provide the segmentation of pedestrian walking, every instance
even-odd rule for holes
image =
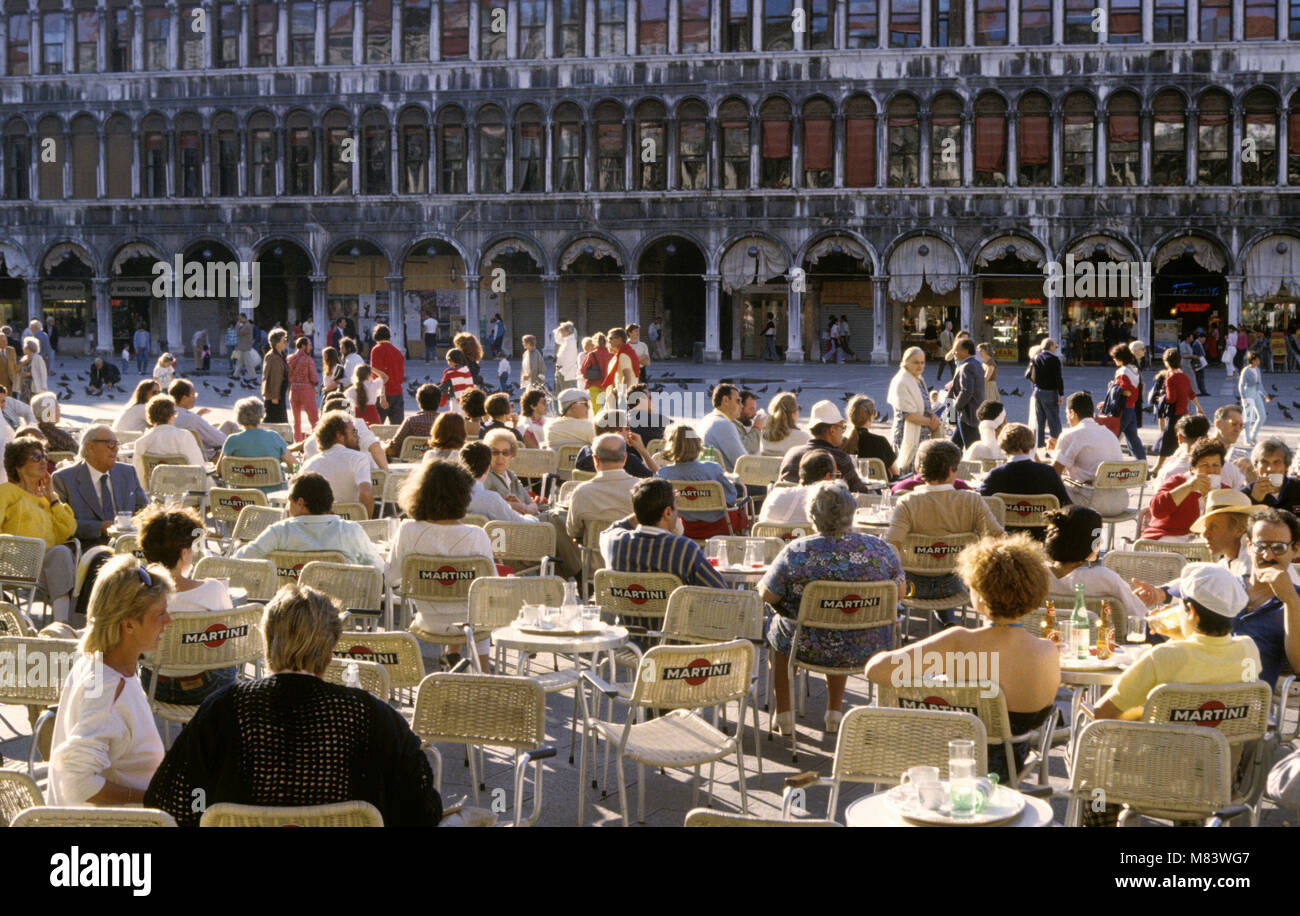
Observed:
[[[1031,361],[1024,375],[1033,385],[1031,397],[1033,414],[1036,424],[1036,442],[1039,449],[1045,445],[1045,438],[1057,439],[1061,431],[1060,406],[1064,396],[1064,388],[1061,362],[1057,354],[1058,345],[1054,339],[1048,338],[1043,341],[1038,352]]]
[[[425,351],[425,363],[430,362],[436,358],[438,331],[438,320],[433,314],[429,314],[422,320]]]
[[[316,389],[319,384],[319,380],[311,350],[312,346],[310,337],[305,334],[296,341],[296,351],[287,361],[290,403],[293,415],[295,441],[302,441],[318,422],[318,413],[316,403]],[[304,412],[309,422],[305,430],[301,422]]]
[[[261,393],[265,408],[264,423],[288,423],[287,394],[289,386],[289,375],[287,361],[284,354],[288,343],[288,333],[282,328],[277,328],[271,332],[268,338],[270,346],[262,365],[262,382]]]
[[[143,324],[139,324],[133,336],[132,345],[136,363],[137,373],[142,376],[149,373],[149,360],[150,334]]]
[[[571,387],[578,387],[581,376],[580,367],[581,360],[575,326],[572,322],[567,321],[560,324],[553,332],[553,339],[556,347],[555,358],[555,378],[554,389],[556,394]]]

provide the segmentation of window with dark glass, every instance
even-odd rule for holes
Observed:
[[[808,50],[819,50],[830,49],[834,47],[834,23],[831,12],[832,8],[831,0],[807,0],[805,7],[808,17],[807,30],[804,47]]]
[[[934,47],[958,47],[965,44],[965,23],[964,18],[965,0],[930,0],[930,7],[932,18],[931,36]]]
[[[1133,43],[1140,43],[1142,39],[1142,0],[1110,0],[1110,10],[1108,24],[1108,42],[1116,44]]]
[[[850,48],[873,48],[879,45],[879,0],[847,0],[848,7],[847,14],[848,19],[846,41],[846,46]]]
[[[750,182],[750,136],[748,110],[744,102],[732,99],[722,105],[719,116],[722,144],[722,188],[727,189],[747,189]]]
[[[919,182],[919,165],[920,161],[918,107],[914,99],[906,96],[901,96],[891,101],[888,110],[887,135],[888,150],[887,169],[887,182],[889,187],[916,187]]]
[[[14,120],[5,131],[3,152],[4,162],[4,185],[5,198],[9,200],[27,200],[30,196],[29,182],[30,166],[30,143],[26,126],[19,120]]]
[[[794,46],[792,20],[793,12],[793,0],[762,0],[763,20],[763,50],[783,51],[792,50]]]
[[[22,13],[15,13],[8,16],[7,51],[7,76],[30,75],[29,45],[30,41],[30,22],[28,16]]]
[[[626,54],[626,21],[627,7],[626,0],[597,0],[597,56],[620,56]]]
[[[457,110],[439,116],[439,191],[444,194],[460,194],[467,192],[467,133],[462,115]]]
[[[1067,97],[1064,107],[1062,162],[1063,166],[1063,184],[1071,187],[1088,186],[1095,184],[1095,112],[1093,100],[1085,94],[1076,93]]]
[[[519,16],[518,57],[526,59],[540,58],[544,54],[546,19],[546,0],[519,0]]]
[[[480,112],[478,126],[478,191],[482,193],[503,193],[507,190],[505,179],[507,144],[506,127],[501,111],[494,109]]]
[[[585,53],[584,19],[585,9],[585,0],[556,0],[556,33],[554,45],[556,55],[563,58],[582,57]],[[707,42],[707,22],[706,24],[706,44]]]
[[[709,159],[707,111],[703,105],[695,100],[679,106],[677,119],[679,186],[682,190],[703,190],[708,188],[708,163]]]
[[[1051,134],[1050,103],[1046,96],[1031,91],[1021,98],[1017,107],[1017,183],[1022,186],[1037,187],[1048,186],[1051,181]]]
[[[748,0],[716,0],[723,4],[723,50],[730,52],[751,50],[750,5]]]
[[[290,124],[288,132],[289,138],[288,181],[287,192],[292,195],[304,196],[313,194],[314,140],[313,131],[305,118],[301,120],[295,118]]]
[[[116,7],[108,11],[108,25],[109,29],[108,42],[108,63],[110,72],[129,72],[133,66],[131,47],[132,43],[131,10],[126,7]]]
[[[1291,106],[1288,115],[1288,126],[1287,165],[1288,185],[1300,185],[1300,91],[1292,96]]]
[[[1274,40],[1277,35],[1277,6],[1274,0],[1245,0],[1244,13],[1245,17],[1244,28],[1244,39],[1249,40]]]
[[[392,0],[367,0],[364,7],[364,59],[366,63],[389,63],[392,58]]]
[[[620,191],[625,189],[625,146],[623,116],[618,106],[611,103],[599,106],[596,112],[598,185],[597,189],[601,191]]]
[[[424,62],[430,59],[430,37],[431,14],[430,0],[403,0],[401,15],[402,19],[402,59],[406,62]]]
[[[1243,102],[1244,113],[1242,163],[1242,184],[1250,186],[1276,185],[1277,181],[1278,100],[1268,89],[1256,89],[1248,93]]]
[[[468,0],[440,0],[440,55],[442,59],[453,59],[466,58],[468,54],[469,28],[469,7]]]
[[[1197,183],[1203,185],[1226,185],[1230,183],[1231,169],[1230,161],[1231,105],[1229,97],[1224,93],[1213,91],[1202,94],[1198,103],[1197,145]]]
[[[868,97],[860,95],[850,98],[845,106],[845,142],[844,187],[874,187],[877,183],[876,131],[877,120],[874,102]]]
[[[1052,0],[1020,0],[1020,20],[1019,41],[1021,45],[1039,45],[1052,43]]]
[[[203,69],[205,31],[208,27],[206,20],[208,13],[196,4],[180,6],[177,9],[177,31],[179,43],[179,68],[183,70]],[[201,11],[202,20],[194,18],[196,11]],[[196,32],[196,25],[201,28]]]
[[[889,43],[891,47],[919,47],[921,43],[921,0],[890,0]],[[934,0],[937,4],[941,0]]]
[[[361,172],[362,194],[386,194],[390,192],[389,172],[390,152],[390,128],[384,116],[373,112],[367,114],[363,122],[363,159]]]
[[[98,68],[97,48],[99,35],[99,14],[93,10],[81,10],[76,13],[76,33],[75,64],[77,72],[84,73],[96,72]]]
[[[555,189],[565,193],[584,190],[584,145],[582,112],[575,106],[566,104],[556,110],[554,131],[556,168]]]
[[[1136,95],[1126,92],[1114,94],[1108,101],[1107,124],[1107,146],[1106,183],[1110,186],[1137,187],[1140,177],[1140,101]]]
[[[1187,38],[1187,0],[1154,0],[1155,5],[1153,20],[1153,40],[1158,43],[1186,42]]]
[[[327,7],[327,28],[326,63],[330,65],[345,65],[353,63],[353,0],[330,0]]]
[[[802,115],[803,136],[801,145],[802,159],[802,185],[809,188],[828,188],[833,186],[834,172],[833,141],[833,110],[831,104],[823,99],[813,99],[804,104]]]
[[[787,188],[791,187],[792,163],[792,153],[790,105],[783,99],[770,99],[760,107],[760,188]]]
[[[1290,40],[1300,40],[1300,0],[1289,0],[1288,15],[1287,35]]]
[[[540,119],[540,113],[535,108],[521,113],[517,117],[515,182],[519,191],[535,193],[544,191],[545,173],[545,162],[543,140],[543,126]]]
[[[1151,180],[1152,184],[1158,186],[1178,186],[1187,184],[1186,111],[1185,99],[1176,90],[1166,90],[1157,94],[1153,102]]]
[[[97,128],[95,120],[87,115],[76,117],[71,126],[72,192],[72,197],[78,199],[95,199],[98,193],[97,186],[99,154]]]
[[[37,189],[41,200],[59,200],[63,198],[63,164],[66,151],[62,125],[58,119],[51,116],[41,120],[37,125],[38,150],[43,150],[52,140],[54,157],[50,161],[43,155],[39,156],[37,162]]]
[[[429,136],[422,112],[411,111],[404,115],[400,124],[399,168],[402,177],[400,192],[404,194],[423,194],[427,192],[427,181],[429,157]]]
[[[1068,44],[1094,44],[1098,42],[1099,30],[1093,28],[1100,20],[1094,16],[1094,9],[1101,9],[1095,5],[1097,0],[1064,0],[1064,41]]]
[[[185,116],[177,120],[175,135],[176,139],[175,192],[178,197],[200,197],[202,193],[202,154],[200,126],[197,116]]]
[[[975,40],[977,45],[988,46],[1005,45],[1008,41],[1008,7],[1007,0],[976,0],[975,21]]]
[[[275,192],[275,173],[276,147],[274,129],[269,126],[249,128],[249,193],[253,196],[273,196]]]
[[[218,68],[233,68],[238,66],[239,58],[240,18],[239,6],[235,3],[222,3],[219,8],[216,24],[217,32],[214,39],[214,66]]]
[[[167,54],[169,23],[168,10],[164,7],[145,7],[144,12],[144,62],[146,70],[167,70]]]
[[[42,72],[46,74],[60,74],[64,72],[64,48],[66,24],[66,15],[62,12],[52,12],[43,14],[41,26],[43,55],[42,60]]]
[[[235,119],[230,115],[222,115],[215,119],[212,133],[213,153],[213,169],[212,193],[216,196],[231,197],[238,195],[238,143]],[[112,168],[108,180],[112,182]],[[109,193],[112,197],[129,195],[120,195]]]
[[[507,58],[507,31],[509,24],[506,6],[498,0],[479,0],[480,8],[479,14],[480,42],[479,58],[483,60],[502,60]]]
[[[1200,42],[1224,42],[1232,40],[1232,0],[1200,0],[1199,37]]]
[[[275,36],[277,12],[275,2],[260,2],[252,6],[252,27],[253,33],[250,50],[250,66],[259,67],[273,67],[276,63],[276,41]]]
[[[987,93],[976,99],[974,125],[974,182],[977,187],[1001,187],[1007,184],[1006,150],[1007,146],[1007,130],[1006,105],[1002,98],[991,93]]]
[[[639,54],[663,54],[667,52],[668,23],[668,0],[639,0],[638,7],[637,40],[637,49]]]
[[[353,139],[344,113],[335,111],[327,115],[325,123],[326,154],[325,171],[327,194],[336,196],[349,195],[352,191],[352,163],[344,161],[343,152],[345,140]]]
[[[160,128],[158,129],[145,129],[141,136],[141,196],[148,198],[162,198],[166,194],[165,181],[166,137]]]
[[[290,24],[290,45],[289,49],[291,65],[301,66],[314,64],[315,55],[316,4],[310,0],[300,0],[291,4],[289,12]]]
[[[930,185],[935,186],[958,186],[962,184],[963,158],[963,145],[961,117],[961,101],[952,95],[942,95],[935,98],[931,105],[930,130],[930,156],[931,160]]]
[[[665,113],[663,107],[658,102],[644,102],[636,110],[636,145],[633,150],[637,190],[666,190],[667,160]]]

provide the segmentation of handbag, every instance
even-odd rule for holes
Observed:
[[[604,374],[601,370],[598,362],[594,358],[589,360],[583,374],[584,379],[588,381],[599,382],[603,380]]]

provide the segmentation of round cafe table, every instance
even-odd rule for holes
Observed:
[[[731,587],[742,588],[755,586],[762,578],[766,574],[767,566],[757,568],[741,565],[736,566],[718,566],[713,568]]]
[[[884,791],[855,800],[845,808],[845,825],[851,827],[909,827],[928,826],[907,820],[893,810],[885,798]],[[1026,805],[1017,816],[992,827],[1046,827],[1053,825],[1053,812],[1049,803],[1042,799],[1026,796]]]
[[[599,632],[581,635],[558,635],[521,631],[515,625],[495,629],[491,635],[493,645],[503,649],[512,649],[529,653],[592,655],[611,651],[625,644],[628,639],[628,631],[625,627],[605,625]]]

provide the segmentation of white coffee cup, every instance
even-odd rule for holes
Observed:
[[[1276,488],[1281,488],[1284,478],[1284,474],[1280,473],[1272,473],[1267,475],[1270,484]]]
[[[132,517],[131,513],[124,512],[116,513],[115,522],[117,529],[128,529],[132,527]]]
[[[532,626],[536,626],[542,622],[542,616],[543,610],[541,605],[525,604],[521,606],[520,615],[520,619],[525,625]]]
[[[911,767],[902,774],[901,784],[915,784],[918,799],[921,805],[928,810],[938,810],[942,805],[945,793],[939,779],[939,769],[934,766],[919,765]]]
[[[1221,474],[1212,473],[1208,475],[1211,490],[1216,490],[1220,489],[1222,476]]]

